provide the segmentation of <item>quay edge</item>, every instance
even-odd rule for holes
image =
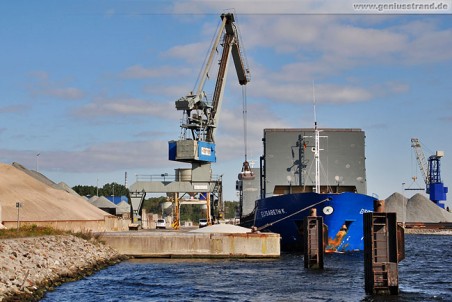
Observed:
[[[276,258],[280,257],[280,235],[273,233],[203,233],[181,232],[108,232],[99,234],[99,239],[123,255],[139,258]]]

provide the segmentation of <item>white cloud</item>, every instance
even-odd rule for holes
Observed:
[[[30,86],[30,91],[33,96],[45,96],[52,97],[56,99],[69,100],[78,100],[84,98],[85,94],[81,89],[68,85],[67,81],[62,80],[58,81],[52,81],[48,73],[44,71],[34,71],[29,73],[33,80],[33,82]]]
[[[240,104],[240,106],[233,106],[233,109],[222,109],[219,123],[219,128],[216,135],[217,139],[217,152],[222,161],[231,159],[244,157],[245,148],[244,141],[244,131],[243,108]],[[261,155],[262,151],[262,144],[261,140],[263,135],[263,128],[284,128],[290,125],[282,121],[274,112],[270,111],[264,106],[255,104],[248,107],[247,122],[247,137],[248,155],[255,159]]]
[[[374,91],[375,95],[383,96],[383,97],[388,95],[389,94],[400,94],[405,93],[410,91],[410,85],[396,80],[392,80],[394,81],[383,83],[382,83],[373,87],[372,90]]]
[[[106,13],[104,13],[107,18],[110,18],[116,15],[116,10],[113,8],[109,8],[111,9],[108,9],[104,12]]]
[[[337,23],[327,29],[324,33],[325,36],[321,43],[324,53],[328,53],[334,57],[336,55],[351,61],[364,59],[363,63],[368,63],[364,60],[375,59],[386,61],[387,57],[405,50],[407,45],[407,37],[401,34],[392,32],[386,29],[362,28],[354,26]]]
[[[81,99],[84,97],[84,93],[80,89],[72,87],[68,87],[58,88],[54,87],[56,88],[50,88],[39,90],[39,89],[34,92],[35,95],[39,95],[48,96],[54,97],[58,99],[75,100]]]
[[[122,77],[127,78],[133,78],[137,79],[142,78],[146,78],[157,77],[162,70],[154,69],[150,68],[146,68],[140,65],[134,65],[130,67],[129,67],[123,72],[121,74]]]
[[[275,15],[269,16],[250,16],[242,26],[242,38],[251,52],[259,53],[259,49],[270,49],[280,56],[282,60],[290,54],[294,54],[298,61],[285,64],[302,64],[315,66],[299,72],[303,75],[310,71],[320,70],[338,72],[361,66],[370,66],[376,63],[395,66],[416,65],[432,62],[440,62],[452,59],[452,53],[448,50],[452,48],[452,29],[441,29],[438,23],[422,17],[399,19],[396,23],[394,17],[386,23],[376,21],[380,20],[388,20],[388,16],[373,16],[370,25],[356,22],[356,20],[362,20],[362,16],[312,15],[295,15],[284,16]]]
[[[39,161],[39,165],[42,170],[51,171],[79,173],[78,172],[90,173],[95,172],[106,172],[147,167],[167,167],[168,163],[167,158],[167,152],[161,152],[167,148],[167,142],[153,139],[147,141],[115,142],[93,145],[85,149],[76,151],[46,151],[40,153]],[[35,168],[36,151],[31,151],[0,149],[0,157],[7,162],[18,162],[31,169]]]
[[[313,93],[315,89],[315,98],[318,103],[346,103],[361,102],[370,100],[373,96],[372,92],[361,87],[353,86],[346,84],[342,85],[317,83],[313,86],[305,81],[298,83],[293,82],[287,83],[275,82],[264,80],[258,80],[253,83],[252,96],[269,100],[271,100],[276,103],[293,103],[297,104],[313,102]]]
[[[448,29],[444,30],[436,30],[425,32],[417,37],[410,43],[409,47],[411,51],[407,51],[404,55],[406,59],[405,61],[410,64],[422,64],[434,62],[443,62],[452,60],[452,52],[449,50],[452,49],[452,29]]]
[[[17,104],[12,105],[0,106],[0,113],[20,113],[30,108],[31,107],[23,104]]]
[[[107,116],[151,116],[155,117],[166,118],[174,116],[175,114],[174,106],[172,102],[166,102],[146,101],[141,99],[125,97],[126,98],[98,98],[75,111],[75,115],[80,116],[98,117]]]
[[[190,70],[186,68],[180,68],[169,66],[165,66],[152,68],[152,67],[147,68],[140,65],[134,65],[129,67],[121,73],[121,77],[131,79],[159,78],[164,78],[181,76],[185,75],[190,74]]]
[[[191,64],[197,65],[201,66],[203,61],[207,56],[209,50],[209,46],[208,41],[204,42],[200,42],[181,45],[174,46],[162,54],[162,58],[173,59],[180,59]]]
[[[153,84],[147,84],[142,88],[147,94],[152,95],[160,95],[164,97],[173,103],[178,99],[183,96],[188,95],[193,87],[193,81],[195,80],[188,77],[180,84],[174,84],[173,81],[168,81],[168,83],[162,86]]]

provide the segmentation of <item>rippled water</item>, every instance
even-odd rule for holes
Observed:
[[[47,293],[42,301],[205,301],[452,301],[452,277],[450,272],[452,268],[452,236],[428,235],[405,235],[406,258],[399,265],[399,284],[400,294],[396,296],[367,296],[364,290],[364,276],[363,253],[325,255],[325,268],[321,270],[304,269],[303,255],[293,254],[283,254],[280,259],[266,260],[216,260],[144,259],[127,261],[110,267],[82,280],[65,284],[59,287],[55,291]]]

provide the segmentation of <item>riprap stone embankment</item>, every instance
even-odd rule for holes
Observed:
[[[94,240],[88,241],[72,235],[34,237],[0,240],[0,301],[38,301],[46,291],[66,281],[76,280],[104,267],[118,262],[125,258],[113,249]]]

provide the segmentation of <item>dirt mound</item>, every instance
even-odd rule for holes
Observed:
[[[64,190],[57,189],[59,186],[41,174],[34,171],[30,171],[16,163],[9,165],[0,163],[0,203],[3,222],[17,221],[17,212],[16,203],[21,202],[20,215],[20,220],[32,222],[51,221],[103,221],[109,214],[99,209],[78,195],[69,193]]]
[[[397,212],[397,220],[401,222],[428,222],[432,223],[441,222],[452,222],[452,213],[446,211],[438,206],[421,194],[415,194],[412,198],[408,199],[399,193],[394,193],[385,200],[385,208],[386,212]]]

